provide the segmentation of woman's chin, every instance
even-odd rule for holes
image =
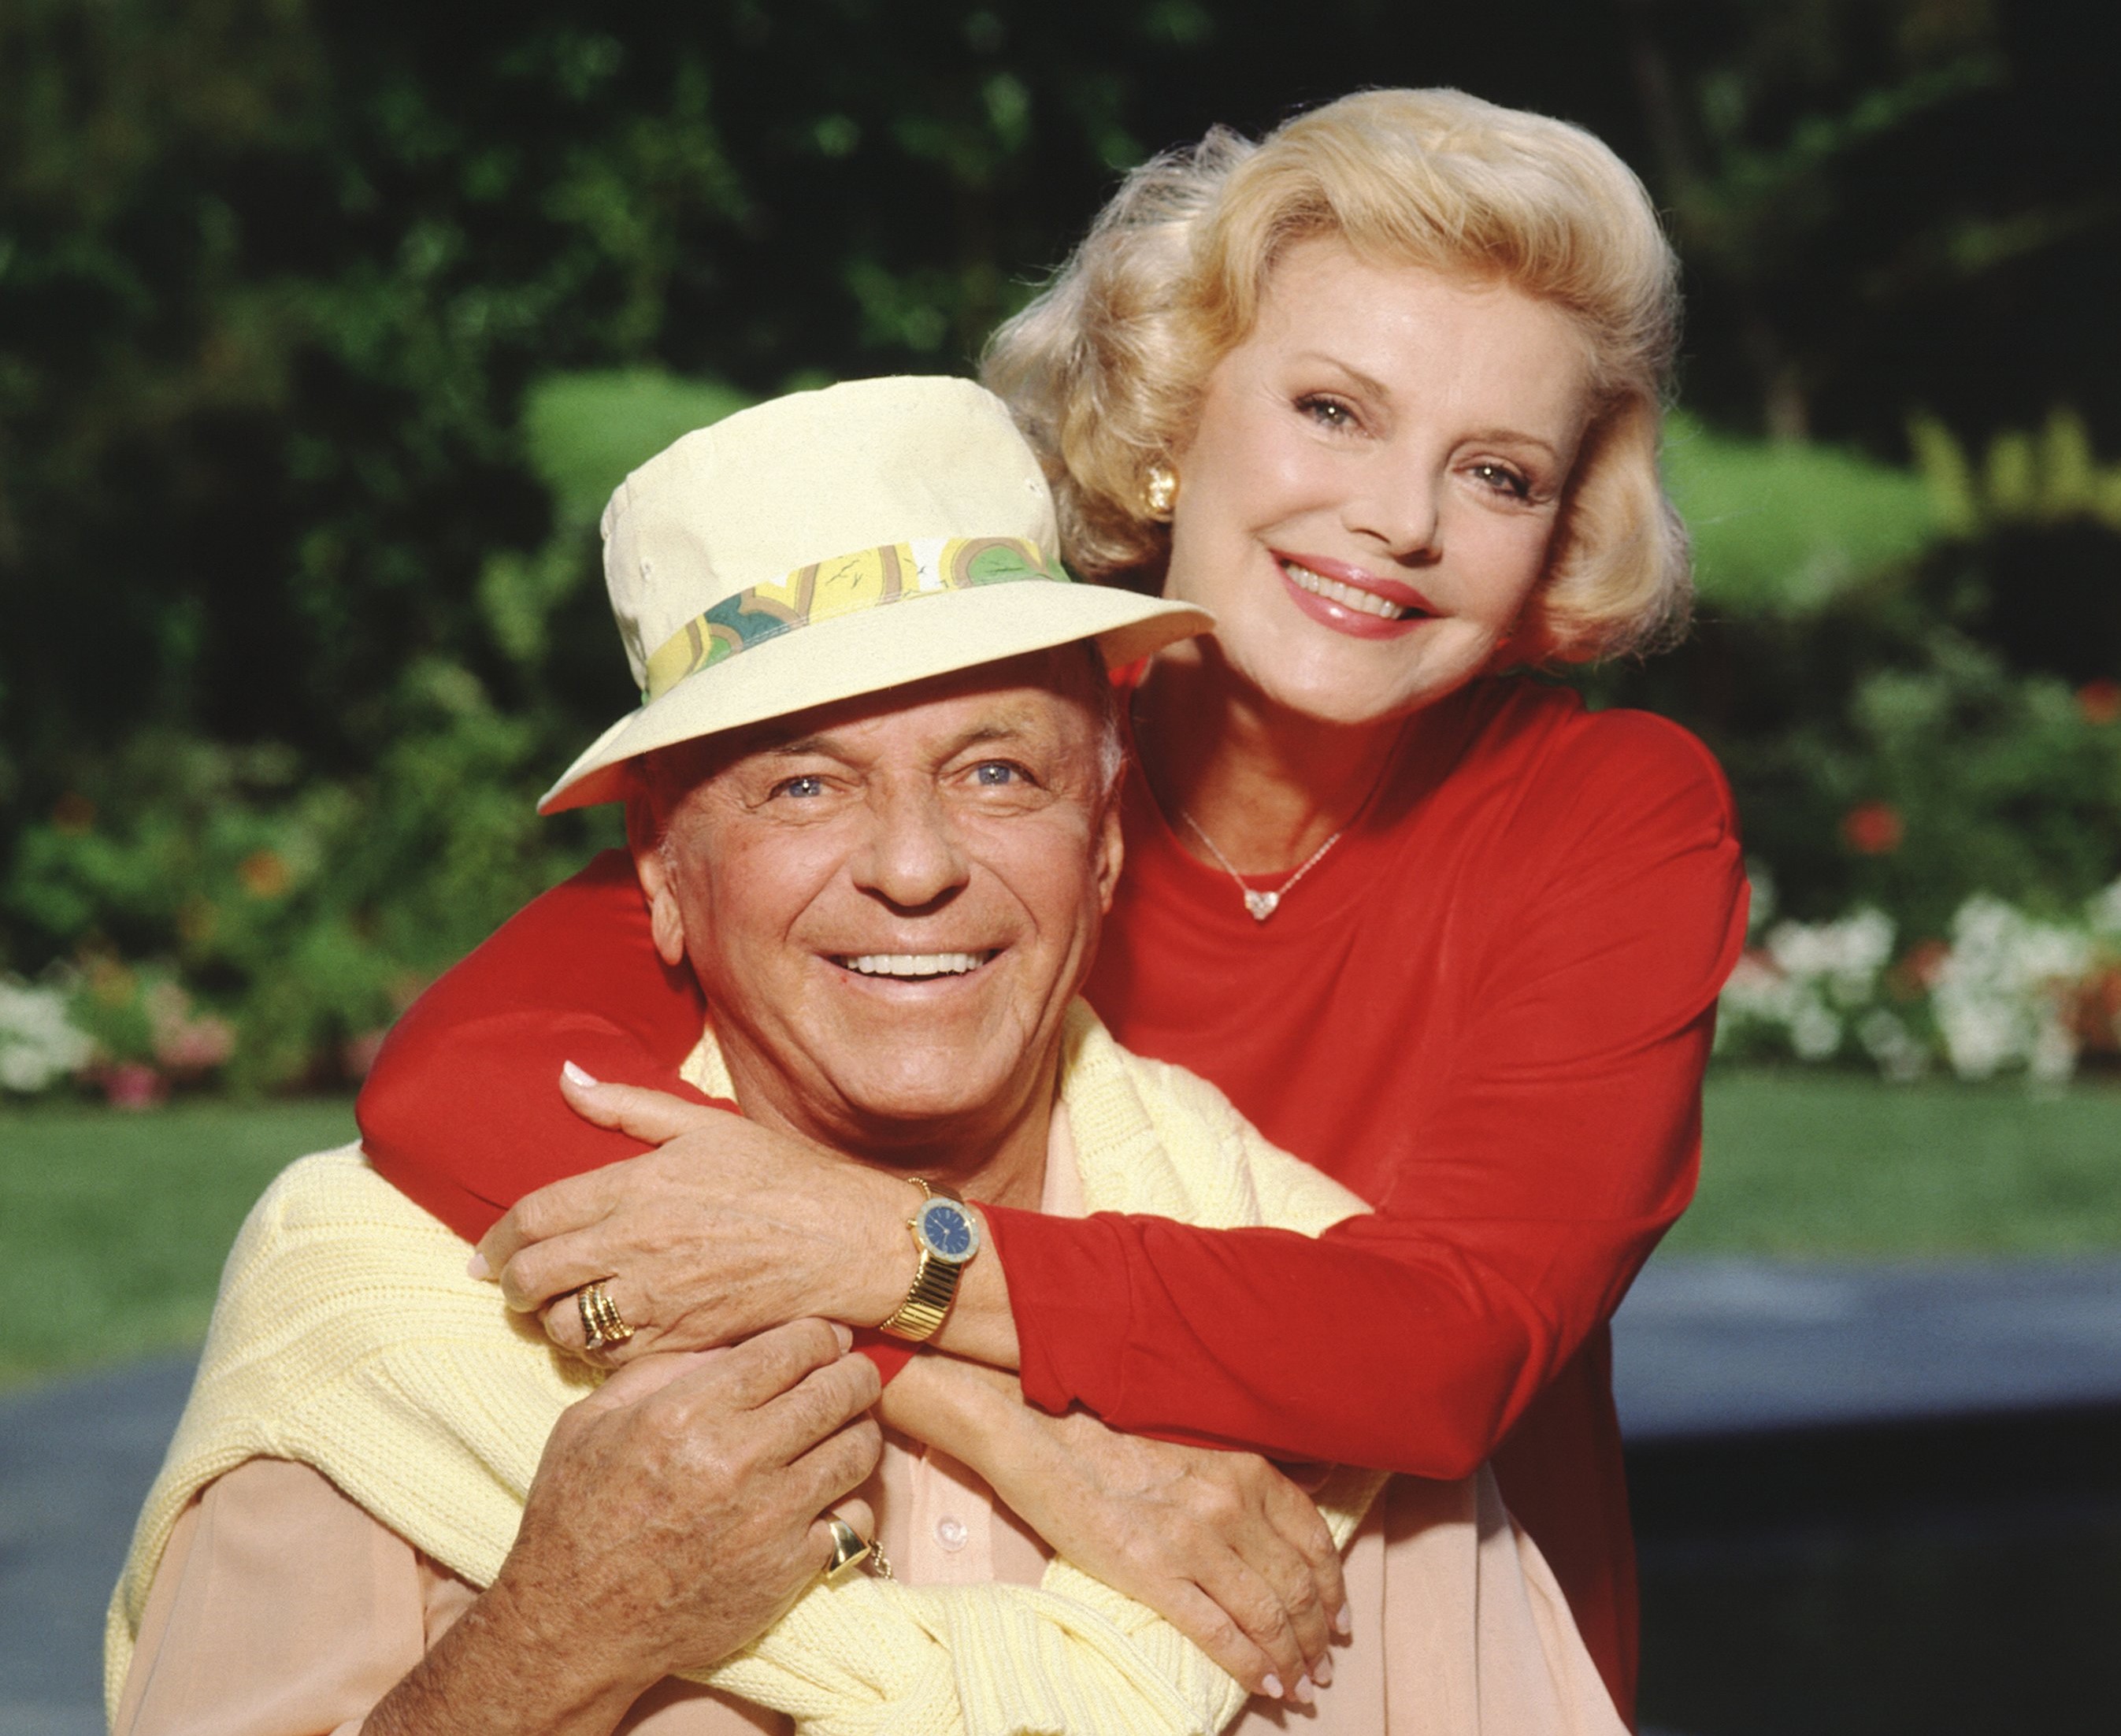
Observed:
[[[1247,674],[1251,685],[1274,707],[1312,722],[1355,730],[1395,726],[1406,716],[1451,695],[1483,671],[1485,663],[1476,660],[1458,668],[1380,670],[1350,667],[1336,658],[1308,666],[1282,664]]]

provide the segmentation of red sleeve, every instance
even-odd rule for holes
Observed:
[[[705,1009],[692,973],[664,967],[656,950],[633,865],[623,852],[608,851],[524,908],[429,988],[391,1030],[360,1094],[355,1109],[365,1148],[378,1173],[468,1239],[477,1240],[515,1201],[548,1183],[641,1153],[646,1146],[576,1117],[557,1089],[561,1066],[570,1059],[599,1079],[647,1085],[707,1103],[677,1071],[703,1029]],[[912,1347],[865,1331],[857,1339],[888,1380],[905,1365]]]
[[[1079,1402],[1119,1429],[1450,1479],[1470,1474],[1611,1313],[1657,1239],[1691,1198],[1699,1148],[1699,1085],[1712,1037],[1715,998],[1744,940],[1744,869],[1726,786],[1699,744],[1646,718],[1662,777],[1643,777],[1638,754],[1620,789],[1594,764],[1564,768],[1573,795],[1516,856],[1541,866],[1496,889],[1517,914],[1497,931],[1448,1062],[1391,1108],[1415,1122],[1419,1160],[1404,1167],[1373,1216],[1353,1220],[1316,1242],[1277,1230],[1204,1231],[1163,1220],[1107,1215],[1072,1221],[988,1208],[1007,1273],[1028,1397],[1055,1412]]]
[[[529,905],[430,987],[390,1030],[358,1098],[355,1111],[365,1147],[377,1171],[465,1237],[476,1239],[516,1200],[548,1183],[641,1153],[640,1142],[582,1121],[557,1090],[561,1065],[570,1058],[597,1078],[644,1085],[703,1100],[676,1072],[704,1026],[703,1006],[689,973],[665,968],[654,947],[646,907],[629,858],[613,850]]]

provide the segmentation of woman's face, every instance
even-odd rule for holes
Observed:
[[[1210,374],[1198,429],[1176,462],[1179,481],[1165,594],[1214,610],[1220,651],[1238,673],[1271,701],[1309,716],[1351,724],[1399,716],[1448,693],[1494,662],[1538,585],[1589,409],[1586,342],[1564,312],[1501,283],[1446,278],[1418,267],[1371,265],[1336,239],[1294,246],[1270,274],[1254,329]]]

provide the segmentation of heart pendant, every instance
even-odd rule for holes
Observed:
[[[1264,922],[1275,912],[1280,901],[1280,893],[1277,891],[1261,891],[1246,889],[1243,895],[1246,908],[1256,921]]]

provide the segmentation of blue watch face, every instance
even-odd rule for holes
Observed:
[[[922,1239],[938,1257],[960,1264],[977,1251],[977,1234],[975,1225],[963,1211],[953,1202],[939,1198],[930,1200],[922,1208],[918,1219]]]

